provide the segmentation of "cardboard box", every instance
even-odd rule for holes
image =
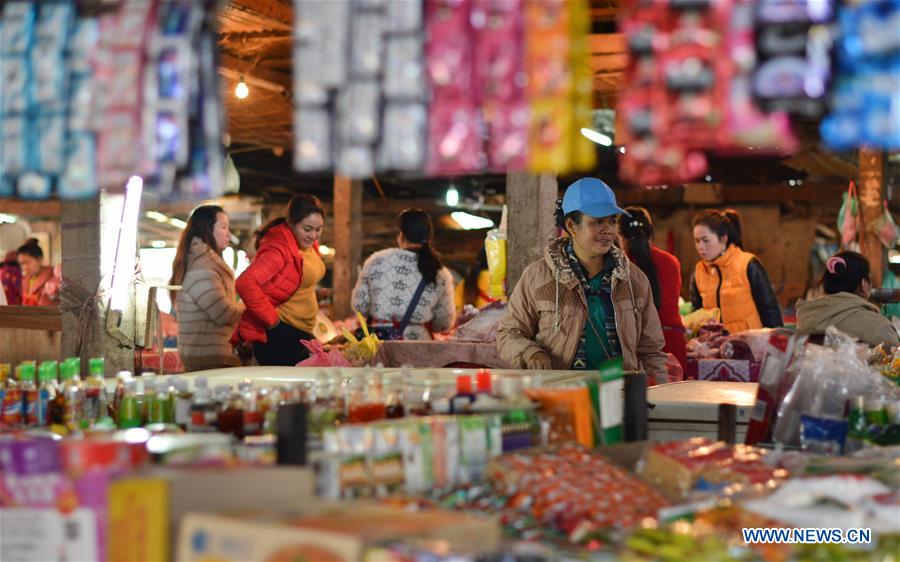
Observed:
[[[184,562],[213,560],[232,561],[253,560],[257,561],[312,560],[319,562],[355,562],[363,560],[366,549],[388,540],[409,537],[439,538],[455,545],[477,544],[487,550],[500,547],[502,535],[497,519],[447,511],[433,511],[413,512],[358,502],[342,504],[322,504],[288,512],[249,513],[229,515],[191,513],[185,518],[181,528],[177,559]]]
[[[173,558],[178,527],[183,517],[190,511],[210,511],[265,508],[286,509],[295,507],[309,501],[314,497],[315,477],[311,470],[302,468],[271,467],[267,468],[228,468],[160,469],[122,479],[112,484],[109,491],[109,559],[118,561],[139,560],[168,560]]]

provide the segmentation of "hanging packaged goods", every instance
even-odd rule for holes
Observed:
[[[377,171],[393,170],[438,176],[519,170],[562,174],[594,167],[594,147],[576,132],[590,122],[592,94],[586,47],[588,29],[587,2],[579,0],[569,2],[470,0],[433,0],[402,2],[328,2],[299,0],[295,2],[294,40],[295,168],[302,172],[333,171],[354,178],[367,178]]]
[[[4,90],[0,110],[0,196],[41,199],[57,196],[64,199],[90,198],[104,188],[121,190],[130,176],[143,176],[147,189],[156,189],[163,198],[199,199],[221,195],[224,183],[223,120],[219,91],[214,11],[216,2],[154,1],[112,3],[99,14],[82,14],[76,2],[8,2],[4,5],[0,57]]]

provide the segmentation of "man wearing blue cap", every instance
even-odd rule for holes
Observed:
[[[616,246],[618,216],[627,213],[618,206],[612,189],[597,178],[582,178],[568,187],[557,213],[557,224],[569,234],[550,243],[543,259],[531,264],[525,269],[510,298],[507,313],[501,321],[497,335],[498,352],[504,361],[516,368],[568,370],[573,369],[596,369],[607,360],[620,357],[626,370],[643,370],[658,382],[666,381],[666,354],[662,351],[665,341],[648,279],[639,268],[632,266],[624,252]]]

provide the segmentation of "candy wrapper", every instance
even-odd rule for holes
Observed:
[[[361,327],[365,335],[362,339],[358,339],[352,334],[345,329],[342,329],[342,333],[349,343],[344,350],[344,354],[353,366],[364,366],[369,364],[373,360],[382,344],[375,333],[369,333],[365,319],[358,311],[357,316]]]

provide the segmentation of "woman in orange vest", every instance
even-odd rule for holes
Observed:
[[[753,329],[781,327],[783,323],[780,307],[764,267],[756,256],[742,249],[740,216],[733,210],[720,211],[706,210],[697,215],[692,223],[695,246],[702,260],[697,264],[691,283],[691,293],[693,310],[719,308],[722,323],[729,332],[735,333]]]

